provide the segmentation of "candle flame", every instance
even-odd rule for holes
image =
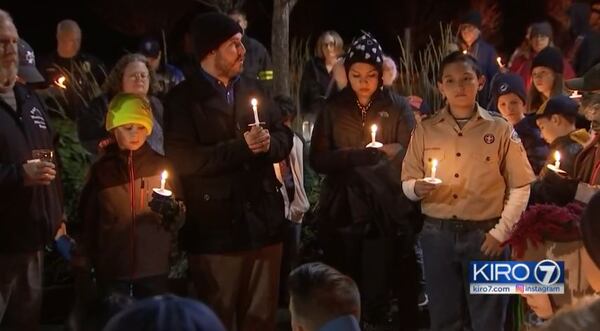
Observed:
[[[378,129],[377,125],[373,124],[371,127],[371,131],[372,133],[376,133]]]
[[[467,50],[463,50],[462,54],[463,52],[463,54],[467,54]]]
[[[503,65],[501,57],[497,57],[497,62],[500,67],[504,67],[504,65]]]
[[[54,83],[59,87],[63,89],[66,89],[65,80],[66,82],[66,77],[64,76],[60,76]]]
[[[554,156],[555,161],[560,161],[561,156],[559,151],[555,151]]]
[[[432,167],[437,167],[438,165],[438,161],[437,159],[433,159],[432,162]]]
[[[166,180],[168,177],[168,172],[165,170],[164,170],[161,175],[161,180]]]
[[[254,107],[256,107],[258,103],[256,98],[252,98],[251,101],[251,105]]]

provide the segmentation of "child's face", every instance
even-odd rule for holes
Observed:
[[[478,78],[476,73],[471,64],[464,61],[460,62],[456,62],[446,65],[443,71],[441,82],[438,82],[438,88],[442,94],[446,97],[450,107],[472,107],[475,103],[476,97],[478,92],[485,82],[485,78],[483,75]]]
[[[127,124],[118,127],[114,129],[115,138],[121,150],[129,150],[133,151],[137,150],[145,143],[148,133],[147,129],[144,126],[136,124]]]
[[[523,117],[525,112],[525,105],[522,99],[513,93],[508,93],[498,97],[497,107],[500,112],[505,119],[513,125],[517,124]]]
[[[554,115],[550,117],[541,117],[536,119],[536,123],[540,130],[542,138],[548,143],[551,144],[555,140],[560,137],[562,132],[561,127],[559,121],[558,115]]]
[[[552,90],[554,83],[554,73],[551,68],[543,67],[535,67],[532,72],[533,83],[538,92],[542,93],[546,96],[549,96]]]
[[[351,65],[349,69],[349,81],[352,88],[358,97],[369,98],[373,95],[378,87],[379,79],[379,73],[373,65],[365,63],[358,62]]]

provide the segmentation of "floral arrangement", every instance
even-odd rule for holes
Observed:
[[[559,206],[552,204],[539,204],[531,206],[523,213],[520,219],[514,226],[511,237],[502,245],[510,245],[513,249],[515,257],[522,259],[530,241],[535,248],[547,240],[559,242],[565,242],[577,240],[581,237],[579,223],[584,207],[581,203],[573,202],[565,206]]]

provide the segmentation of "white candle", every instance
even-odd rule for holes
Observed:
[[[504,68],[504,63],[503,65],[501,57],[497,57],[497,61],[498,65],[502,68]]]
[[[256,99],[254,97],[252,100],[251,98],[251,103],[253,111],[255,123],[253,124],[257,125],[261,124],[260,123],[258,115],[258,112],[257,107],[258,103]]]
[[[376,138],[377,128],[378,130],[377,125],[373,124],[371,127],[371,133],[372,143],[375,143],[376,142]]]
[[[161,186],[160,188],[161,190],[165,190],[166,179],[168,178],[168,172],[165,170],[164,170],[161,175]]]
[[[62,76],[60,76],[55,82],[56,85],[63,89],[66,89],[65,80],[66,82],[66,77]]]
[[[559,151],[555,151],[554,155],[555,161],[554,167],[558,170],[559,168],[560,170],[560,160],[561,156]]]
[[[431,174],[431,178],[436,178],[437,167],[438,165],[438,161],[437,159],[433,159],[432,161]]]

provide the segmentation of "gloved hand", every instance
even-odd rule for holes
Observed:
[[[571,178],[567,175],[560,175],[553,171],[545,171],[544,175],[542,179],[543,184],[553,193],[559,195],[568,201],[572,201],[574,199],[579,181],[575,179]]]
[[[180,214],[184,209],[183,202],[176,201],[174,198],[171,197],[167,198],[152,199],[149,203],[151,210],[162,215],[162,224],[167,230],[178,229],[182,225],[183,219]]]
[[[75,242],[72,238],[65,234],[56,239],[54,243],[56,251],[67,261],[71,261],[72,257],[72,252],[74,248],[75,244]]]
[[[354,150],[349,152],[350,153],[348,158],[353,166],[369,166],[377,164],[381,158],[384,154],[379,149],[375,148],[368,147],[368,148]]]

